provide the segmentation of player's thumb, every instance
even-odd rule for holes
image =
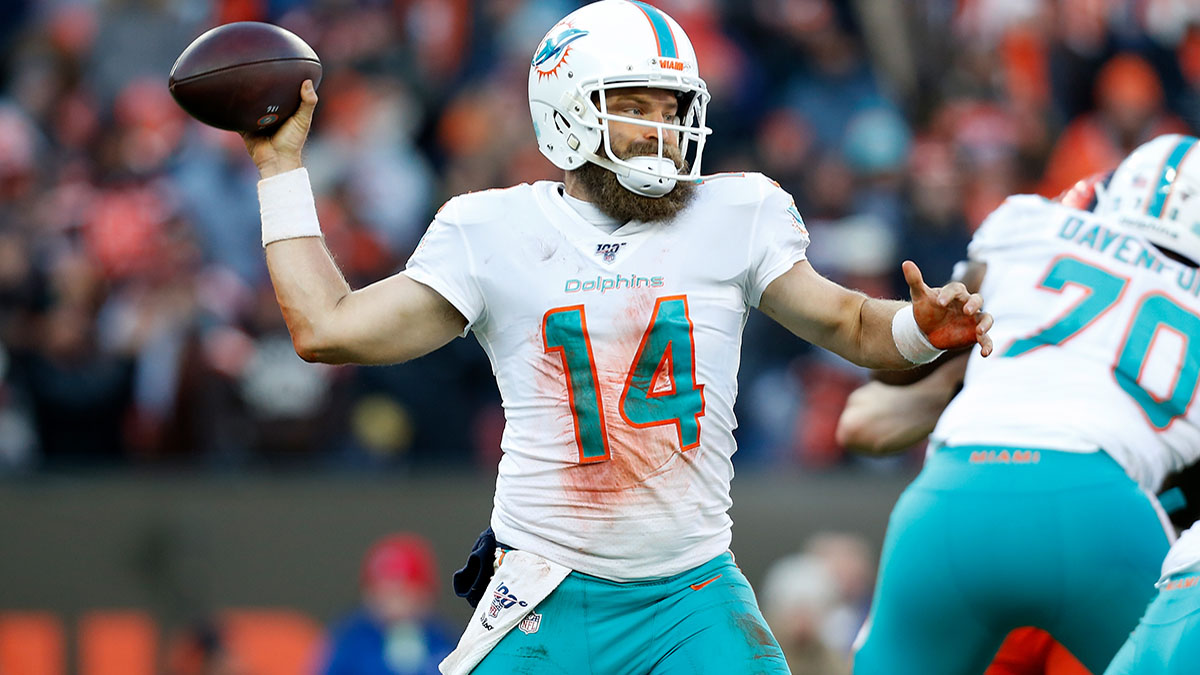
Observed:
[[[905,260],[902,264],[902,270],[906,281],[909,286],[911,297],[915,299],[929,291],[929,287],[924,283],[922,275],[917,265],[910,260]]]
[[[318,100],[314,84],[311,80],[305,80],[301,87],[301,100],[300,105],[293,117],[297,123],[307,130],[311,124],[314,110]]]

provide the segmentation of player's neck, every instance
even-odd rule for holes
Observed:
[[[573,171],[565,171],[563,180],[565,192],[568,195],[576,199],[591,203],[595,203],[595,200]]]
[[[623,223],[617,219],[604,213],[595,203],[577,198],[560,188],[560,193],[568,207],[585,221],[605,233],[610,234],[620,227]]]

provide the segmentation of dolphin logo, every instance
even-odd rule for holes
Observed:
[[[532,60],[532,66],[536,67],[560,56],[571,42],[588,35],[588,31],[575,28],[569,28],[556,35],[548,36]]]

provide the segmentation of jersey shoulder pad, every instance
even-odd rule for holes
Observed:
[[[1019,217],[1023,215],[1033,215],[1047,213],[1064,207],[1061,203],[1035,194],[1016,194],[1008,197],[993,211],[992,216],[1013,217]]]
[[[1067,212],[1075,210],[1036,195],[1016,195],[1008,198],[987,217],[975,232],[969,248],[973,255],[985,251],[1024,246],[1033,241],[1042,239],[1056,227]]]
[[[451,198],[437,212],[438,219],[461,225],[479,224],[503,219],[509,214],[524,212],[532,202],[532,186],[525,182],[508,188],[498,188],[466,193]]]
[[[791,203],[791,198],[777,182],[760,173],[754,172],[730,172],[715,174],[702,178],[698,187],[701,193],[708,199],[713,199],[729,205],[756,204],[776,194],[787,203]]]

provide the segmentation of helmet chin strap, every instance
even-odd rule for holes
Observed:
[[[638,156],[624,160],[633,166],[627,173],[619,170],[615,171],[619,183],[627,189],[637,194],[652,198],[659,198],[670,192],[676,186],[676,180],[672,178],[663,178],[660,174],[676,172],[676,166],[671,159],[663,157]]]

